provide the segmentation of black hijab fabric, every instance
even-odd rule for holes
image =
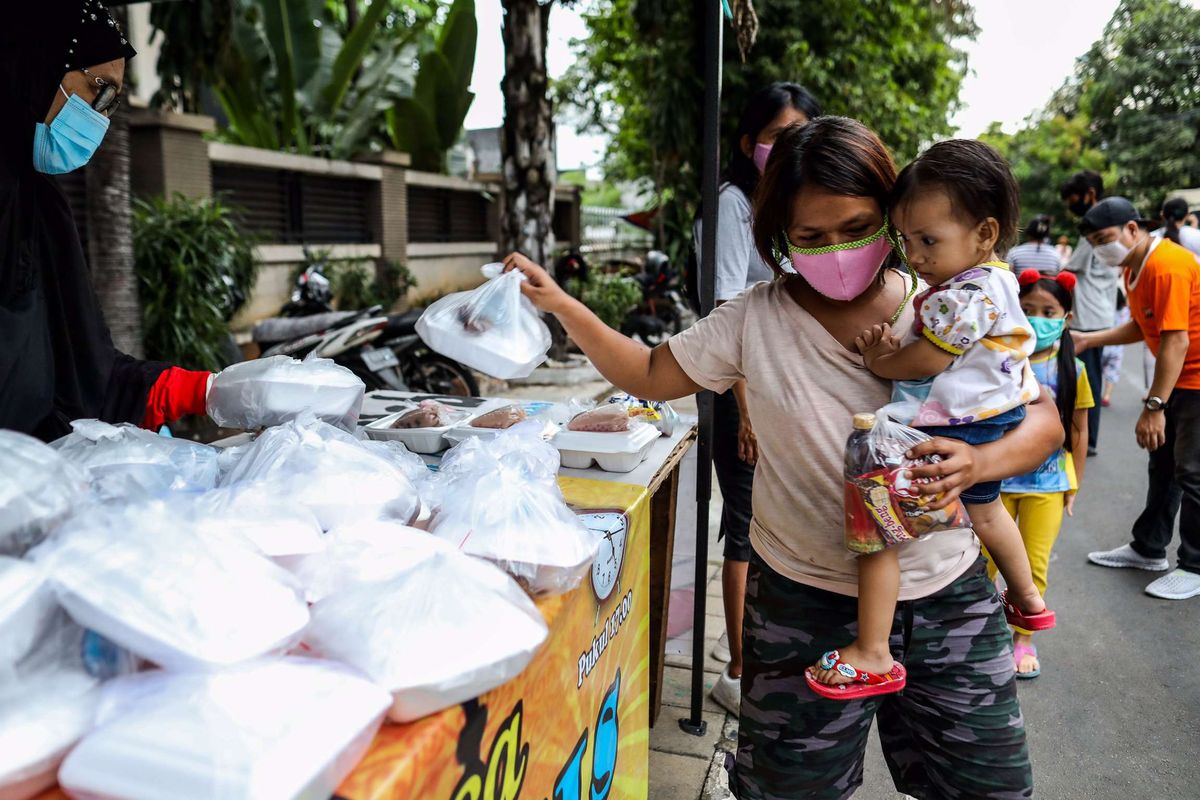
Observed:
[[[148,392],[167,364],[138,361],[115,350],[92,287],[82,245],[66,199],[55,180],[34,170],[32,161],[34,129],[46,116],[64,73],[79,66],[91,66],[133,54],[124,36],[98,0],[35,0],[7,10],[0,36],[0,186],[0,427],[24,431],[49,440],[68,432],[70,420],[93,417],[112,422],[141,422]]]

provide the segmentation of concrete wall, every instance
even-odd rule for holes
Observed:
[[[452,292],[465,290],[480,285],[484,280],[479,269],[485,263],[496,261],[499,256],[495,242],[462,243],[409,243],[407,265],[416,277],[418,285],[409,298],[410,302],[422,304]]]

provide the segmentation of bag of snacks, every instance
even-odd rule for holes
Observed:
[[[940,531],[958,530],[970,526],[970,521],[959,499],[939,511],[928,508],[941,497],[921,495],[919,483],[906,476],[912,467],[941,460],[936,455],[914,460],[905,455],[912,447],[931,438],[922,432],[895,422],[882,414],[863,413],[854,415],[854,429],[846,444],[844,468],[845,540],[847,549],[854,554],[870,554]]]

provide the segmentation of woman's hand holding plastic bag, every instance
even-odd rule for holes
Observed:
[[[473,291],[452,294],[437,301],[423,313],[416,327],[418,335],[433,350],[499,379],[526,377],[545,360],[551,341],[549,330],[529,300],[522,296],[521,284],[526,281],[520,273],[505,272],[501,264],[487,264],[481,270],[488,281]]]

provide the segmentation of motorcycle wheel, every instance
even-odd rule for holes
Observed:
[[[434,354],[422,348],[408,354],[403,360],[403,374],[405,382],[411,391],[435,395],[473,397],[479,396],[479,388],[476,379],[468,368],[452,360]]]

